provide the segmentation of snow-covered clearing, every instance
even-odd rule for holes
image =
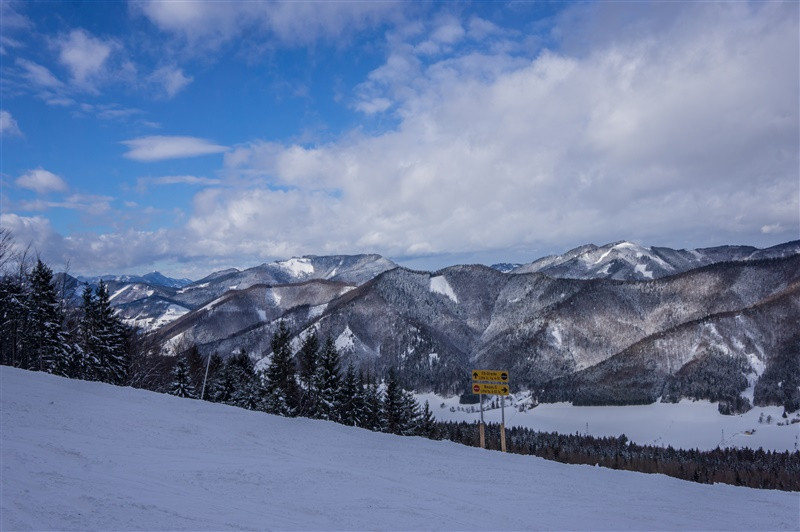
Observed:
[[[542,404],[523,413],[510,406],[507,399],[505,414],[507,426],[526,427],[538,431],[571,434],[577,433],[598,436],[617,436],[624,434],[635,443],[663,446],[670,445],[677,448],[709,450],[718,447],[745,447],[778,451],[797,450],[800,443],[800,423],[777,426],[787,421],[781,418],[783,407],[757,407],[742,415],[726,416],[719,414],[717,403],[684,400],[677,404],[659,403],[648,405],[580,407],[568,403]],[[435,417],[442,421],[475,421],[479,419],[478,405],[459,405],[457,397],[443,398],[434,394],[418,394],[417,399],[421,404],[428,401]],[[501,423],[501,409],[485,410],[484,414],[486,422]],[[474,408],[475,412],[458,411],[459,406],[463,408]],[[800,417],[800,413],[795,413],[790,418]],[[769,415],[772,422],[766,422]],[[763,414],[762,423],[758,419]]]
[[[282,418],[221,405],[0,367],[2,410],[2,484],[0,529],[154,530],[305,529],[324,530],[509,530],[548,529],[797,530],[799,494],[721,485],[700,485],[663,476],[562,464],[528,456],[509,455],[443,442],[381,434],[320,421]]]
[[[453,302],[458,303],[458,298],[445,276],[439,275],[441,276],[435,276],[430,278],[429,290],[433,293],[437,293],[445,296],[452,300]]]

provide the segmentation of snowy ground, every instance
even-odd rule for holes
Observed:
[[[798,530],[800,494],[717,485],[700,485],[663,476],[561,464],[527,456],[511,455],[418,438],[404,438],[312,420],[280,418],[221,405],[0,367],[2,490],[0,497],[0,529],[214,530],[245,529],[386,530],[547,529]]]
[[[782,417],[783,407],[757,407],[742,415],[726,416],[719,414],[717,404],[706,401],[683,401],[677,404],[664,403],[636,406],[577,407],[567,403],[543,404],[523,412],[506,406],[506,426],[527,427],[537,431],[588,434],[596,436],[617,436],[624,434],[635,443],[665,446],[670,445],[677,448],[709,450],[718,447],[745,447],[778,451],[797,450],[800,443],[800,423],[790,424]],[[475,421],[479,419],[478,405],[458,405],[458,397],[444,398],[431,394],[419,394],[417,398],[421,405],[427,400],[435,417],[443,421]],[[501,422],[500,408],[484,412],[486,422]],[[459,408],[474,408],[475,412],[462,412]],[[788,418],[800,418],[800,411]],[[771,422],[767,423],[767,417],[771,415]]]

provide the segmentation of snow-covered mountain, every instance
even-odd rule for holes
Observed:
[[[128,284],[131,283],[136,283],[162,287],[176,288],[180,288],[192,283],[192,280],[185,278],[178,279],[165,276],[159,272],[155,271],[141,276],[135,275],[105,275],[93,277],[78,276],[77,278],[80,282],[88,284],[95,287],[101,279],[107,283],[112,282]]]
[[[592,244],[578,247],[563,254],[545,257],[513,269],[511,273],[527,273],[540,272],[552,277],[580,279],[590,279],[605,278],[619,280],[640,280],[655,279],[680,273],[719,262],[754,260],[784,257],[800,253],[800,240],[762,249],[746,246],[726,246],[688,250],[677,250],[661,247],[645,247],[638,244],[623,241],[604,245],[599,247]]]
[[[2,366],[0,370],[2,415],[0,530],[239,530],[444,530],[465,529],[642,530],[797,530],[797,493],[687,482],[664,476],[558,463],[539,458],[471,448],[449,442],[391,435],[304,418],[283,418],[233,407],[99,383],[74,380]]]

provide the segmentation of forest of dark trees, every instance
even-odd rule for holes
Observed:
[[[630,441],[623,435],[616,437],[597,437],[576,434],[572,435],[534,431],[526,428],[514,427],[507,429],[507,450],[512,453],[537,456],[562,463],[595,465],[615,469],[662,474],[685,480],[708,484],[722,483],[755,488],[800,491],[800,451],[777,452],[742,448],[717,448],[710,451],[688,450],[637,444]],[[471,446],[479,446],[479,432],[477,424],[464,422],[437,422],[436,427],[436,437]],[[496,424],[487,424],[485,433],[487,449],[500,449],[500,426]]]

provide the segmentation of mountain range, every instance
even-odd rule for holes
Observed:
[[[271,337],[282,319],[294,331],[296,347],[309,330],[334,339],[345,360],[379,376],[392,367],[410,387],[447,394],[462,393],[468,388],[467,371],[473,367],[510,369],[513,388],[530,390],[539,401],[572,401],[579,404],[631,404],[693,397],[721,401],[727,409],[740,410],[750,404],[783,404],[793,410],[800,406],[800,240],[764,249],[741,246],[727,246],[686,251],[618,242],[602,246],[588,245],[526,264],[498,267],[459,265],[432,272],[412,271],[377,255],[304,257],[264,264],[249,269],[220,271],[180,288],[147,280],[108,279],[112,302],[127,321],[148,328],[167,351],[197,345],[201,353],[227,356],[242,349],[258,360],[268,356]]]

